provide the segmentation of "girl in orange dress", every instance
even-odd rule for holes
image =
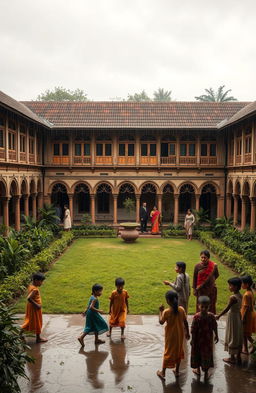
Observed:
[[[176,292],[172,291],[168,291],[165,296],[168,304],[169,308],[164,310],[164,306],[162,304],[159,308],[159,323],[163,325],[166,321],[165,332],[165,348],[163,360],[162,370],[157,370],[157,374],[162,380],[166,380],[165,379],[166,368],[175,368],[174,374],[177,378],[179,375],[179,369],[181,360],[184,358],[183,344],[184,338],[184,327],[186,340],[190,338],[188,324],[185,311],[182,306],[178,306],[178,296]]]
[[[247,290],[246,291],[243,296],[241,309],[241,313],[243,325],[243,353],[248,354],[248,340],[252,345],[253,343],[252,333],[256,333],[256,314],[254,308],[255,302],[254,295],[252,290],[253,282],[251,275],[241,276],[242,284],[242,288]],[[251,352],[253,352],[253,348]]]
[[[126,316],[129,311],[128,299],[129,297],[128,292],[124,289],[125,281],[121,278],[117,278],[115,281],[116,290],[113,291],[109,299],[110,299],[109,314],[110,314],[109,327],[109,333],[107,333],[107,336],[110,337],[112,332],[113,327],[121,327],[121,339],[125,339],[124,332],[126,320]]]
[[[21,328],[29,332],[36,334],[36,342],[39,343],[49,341],[46,339],[41,337],[42,323],[42,305],[40,293],[39,288],[42,284],[45,278],[44,274],[38,273],[34,273],[32,279],[32,284],[28,288],[28,293],[26,311],[25,320]]]

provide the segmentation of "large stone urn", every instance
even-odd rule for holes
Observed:
[[[135,242],[136,240],[139,236],[139,232],[136,228],[140,225],[138,223],[130,222],[123,222],[125,223],[120,223],[120,226],[124,227],[122,228],[120,232],[121,237],[125,242],[130,243]]]

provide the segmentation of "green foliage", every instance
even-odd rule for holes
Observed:
[[[22,268],[24,262],[29,254],[29,250],[24,247],[13,235],[8,238],[0,238],[0,246],[1,250],[0,257],[0,264],[2,267],[1,271],[6,274],[11,275]],[[4,277],[0,277],[2,279]]]
[[[5,278],[0,287],[0,299],[6,303],[9,303],[10,301],[23,293],[31,279],[31,275],[35,272],[39,270],[46,271],[57,256],[59,256],[72,241],[74,236],[73,236],[72,232],[64,232],[61,238],[52,243],[50,247],[40,253],[28,261],[25,262],[22,267],[18,272],[11,276]]]
[[[214,234],[216,237],[220,237],[225,230],[231,228],[232,226],[232,218],[221,217],[216,219],[215,219],[213,223],[213,230]]]
[[[158,88],[158,90],[154,92],[154,101],[166,102],[171,101],[171,95],[172,91],[165,90],[162,88]]]
[[[57,233],[59,230],[59,218],[56,214],[56,212],[55,207],[51,204],[44,204],[43,208],[39,209],[40,219],[39,223],[39,227],[45,227],[47,228],[55,233]]]
[[[199,232],[199,237],[202,242],[206,245],[206,247],[216,254],[217,254],[222,263],[227,265],[236,271],[241,274],[250,274],[256,280],[256,267],[254,266],[246,259],[241,255],[234,251],[230,249],[221,241],[213,238],[211,233],[203,232]]]
[[[86,213],[84,214],[83,215],[83,216],[81,220],[82,225],[88,227],[86,226],[90,226],[92,221],[91,216],[90,214]]]
[[[30,348],[25,343],[24,339],[20,332],[20,329],[17,325],[17,318],[14,317],[14,312],[0,301],[0,346],[1,350],[0,363],[0,379],[1,393],[17,393],[21,391],[17,381],[17,377],[22,377],[27,378],[25,372],[25,366],[26,362],[31,362],[34,360],[25,353]]]
[[[126,198],[123,203],[123,205],[127,213],[130,215],[135,211],[135,202],[134,200],[130,198]]]
[[[209,218],[209,211],[204,209],[202,207],[198,210],[193,212],[195,216],[196,224],[197,227],[201,227],[204,224],[209,223],[211,222]]]
[[[145,90],[143,90],[139,93],[135,93],[134,95],[130,94],[128,94],[128,98],[127,101],[142,102],[158,101],[163,102],[167,102],[171,101],[171,95],[172,91],[165,90],[164,88],[158,88],[158,90],[153,92],[153,99],[150,97],[148,95]]]
[[[98,225],[98,224],[96,225],[90,225],[89,229],[88,226],[89,225],[76,225],[72,227],[72,231],[74,229],[78,230],[76,229],[84,229],[97,230],[110,229],[110,226],[105,224]]]
[[[215,92],[213,88],[205,89],[205,92],[208,94],[204,94],[200,96],[195,97],[195,99],[199,101],[216,102],[224,102],[237,101],[237,99],[232,96],[228,96],[228,95],[231,91],[231,89],[224,91],[225,85],[221,85],[223,86],[220,86],[216,92]]]
[[[175,237],[186,238],[186,231],[183,229],[174,228],[172,229],[166,229],[162,231],[162,237],[165,238],[170,238]],[[198,231],[194,230],[193,233],[193,237],[196,238],[197,238],[198,234]]]
[[[32,257],[50,244],[54,237],[52,231],[42,227],[43,228],[37,227],[35,227],[27,231],[16,232],[15,235],[16,238],[22,246],[28,250],[29,250],[30,254],[28,257]]]
[[[225,230],[222,234],[221,239],[224,243],[227,246],[238,253],[241,254],[252,263],[256,264],[256,236],[255,232],[251,232],[248,230],[240,231],[235,228],[231,227]]]
[[[36,227],[37,226],[37,222],[36,221],[33,217],[24,215],[22,215],[23,223],[24,221],[23,228],[23,229],[28,230],[30,230]]]
[[[127,101],[144,102],[152,101],[151,100],[151,99],[147,94],[144,89],[139,93],[135,93],[134,95],[128,94],[128,97]]]
[[[78,88],[76,90],[72,90],[66,89],[62,87],[56,87],[52,90],[48,89],[43,93],[37,96],[37,100],[40,101],[87,101],[87,94],[82,90]]]
[[[102,229],[97,228],[93,228],[86,226],[88,227],[76,229],[78,228],[72,228],[72,231],[74,235],[76,238],[83,237],[92,237],[97,238],[99,237],[112,238],[117,236],[116,230],[110,228]]]

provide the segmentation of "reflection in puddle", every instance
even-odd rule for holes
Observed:
[[[87,377],[88,381],[92,386],[93,388],[98,389],[103,388],[104,386],[104,382],[98,379],[98,377],[99,369],[104,362],[108,356],[108,352],[106,351],[99,351],[98,347],[100,346],[96,345],[95,346],[95,350],[90,351],[86,351],[82,348],[79,350],[79,354],[86,356],[87,373]]]
[[[213,391],[213,384],[209,383],[211,382],[206,382],[200,381],[199,377],[198,379],[193,378],[191,384],[191,393],[212,393]]]
[[[129,365],[129,360],[126,359],[126,346],[124,342],[114,342],[111,338],[110,340],[110,348],[112,360],[109,360],[110,366],[111,371],[115,374],[115,382],[116,384],[120,383],[123,379],[124,376],[128,369]]]
[[[43,356],[41,352],[41,346],[37,344],[33,344],[35,345],[31,345],[31,351],[28,351],[28,355],[33,357],[35,359],[35,363],[29,363],[29,361],[26,365],[26,373],[29,379],[28,385],[29,389],[29,392],[33,393],[34,392],[38,389],[40,389],[44,384],[44,383],[41,379],[41,372],[42,366]]]

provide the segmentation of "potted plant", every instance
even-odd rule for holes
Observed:
[[[124,222],[119,224],[124,228],[120,231],[121,235],[121,238],[126,242],[130,243],[135,242],[139,235],[137,228],[139,224],[135,222]],[[135,211],[135,201],[130,198],[126,198],[123,204],[126,211],[129,215],[130,218],[131,214]]]

